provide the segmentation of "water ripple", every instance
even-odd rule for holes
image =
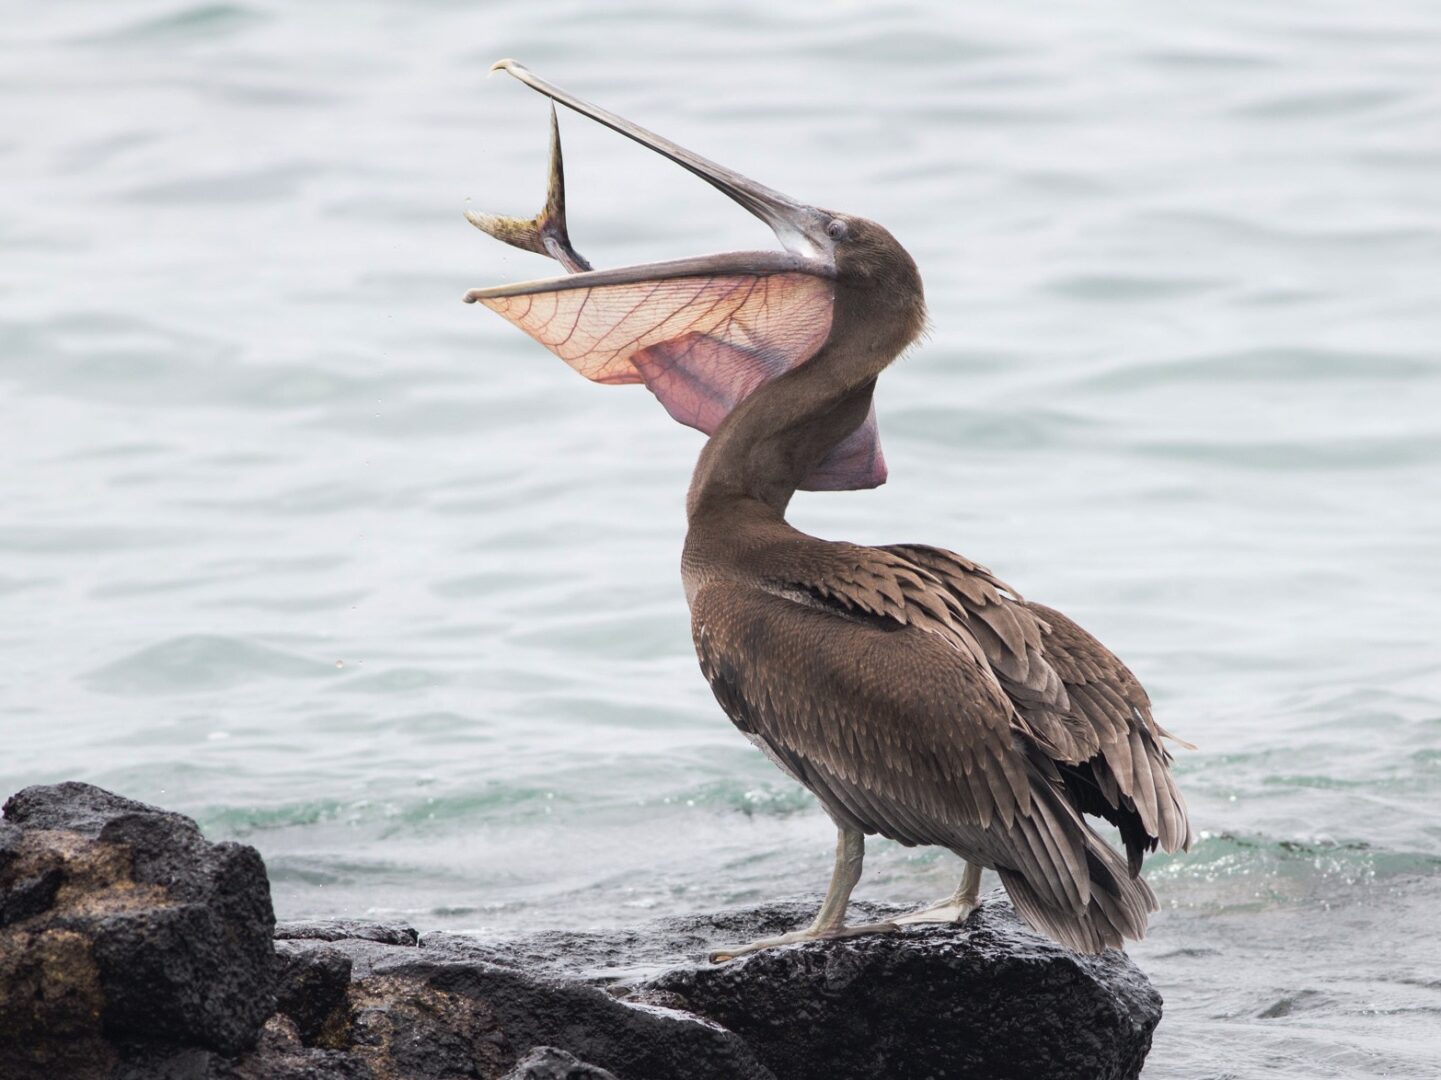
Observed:
[[[223,636],[197,634],[178,637],[151,645],[89,673],[84,679],[92,688],[109,694],[148,695],[222,690],[260,679],[305,680],[333,677],[335,670],[325,664],[252,642]]]
[[[1194,851],[1149,864],[1164,909],[1136,953],[1168,999],[1151,1071],[1172,1078],[1420,1075],[1438,1051],[1432,995],[1441,886],[1441,688],[1435,611],[1441,608],[1441,324],[1436,71],[1441,70],[1441,9],[1430,3],[1190,6],[1160,17],[1134,0],[1041,12],[1014,5],[757,4],[621,3],[323,5],[130,0],[114,5],[39,4],[8,24],[0,75],[6,196],[0,208],[0,438],[7,458],[0,532],[0,777],[7,789],[74,776],[197,814],[207,830],[261,847],[283,915],[401,911],[428,927],[612,924],[820,887],[834,839],[820,808],[731,728],[697,672],[677,572],[686,485],[701,437],[670,422],[645,391],[589,386],[514,329],[457,299],[468,286],[550,273],[542,257],[502,250],[462,223],[462,208],[530,213],[543,195],[545,103],[485,70],[507,53],[608,106],[798,198],[881,220],[914,254],[926,283],[930,336],[881,378],[876,399],[892,480],[877,492],[796,497],[796,522],[830,538],[953,546],[1094,630],[1145,679],[1163,721],[1202,746],[1176,763],[1203,838]],[[772,244],[765,227],[685,172],[566,112],[570,226],[578,246],[601,267]],[[955,888],[954,857],[873,841],[863,893],[912,903]]]

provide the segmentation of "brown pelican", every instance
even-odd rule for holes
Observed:
[[[1144,852],[1185,848],[1192,840],[1186,810],[1146,694],[1126,666],[1071,619],[1016,592],[984,567],[944,549],[916,544],[869,547],[811,537],[788,524],[784,514],[794,491],[870,489],[886,480],[872,400],[877,377],[920,333],[926,320],[922,284],[914,261],[888,231],[872,221],[799,203],[563,91],[509,60],[496,65],[536,90],[646,146],[715,186],[772,228],[787,251],[742,252],[596,271],[574,252],[566,232],[558,135],[552,106],[551,197],[534,221],[471,214],[472,222],[498,239],[560,259],[570,276],[472,291],[464,298],[497,311],[592,381],[644,384],[675,419],[709,434],[689,487],[682,573],[700,666],[725,712],[780,768],[814,793],[839,830],[833,879],[817,916],[805,929],[715,953],[716,961],[777,944],[891,930],[911,922],[962,921],[975,906],[982,867],[995,869],[1022,918],[1071,948],[1091,954],[1143,935],[1156,898],[1139,873]],[[950,849],[966,862],[953,897],[891,922],[847,927],[844,916],[869,834]],[[1087,813],[1118,827],[1126,858],[1088,826]]]

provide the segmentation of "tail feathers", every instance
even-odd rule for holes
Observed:
[[[1121,948],[1126,938],[1138,940],[1144,937],[1149,914],[1158,908],[1154,894],[1143,879],[1131,877],[1124,861],[1110,845],[1093,834],[1087,837],[1086,859],[1091,895],[1083,908],[1063,908],[1049,902],[1018,872],[998,867],[1000,878],[1017,911],[1028,924],[1077,952],[1095,954],[1110,948]]]

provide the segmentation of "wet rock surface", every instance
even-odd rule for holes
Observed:
[[[502,1080],[618,1080],[610,1071],[585,1064],[566,1052],[553,1047],[536,1047]]]
[[[648,991],[662,993],[740,1035],[777,1077],[912,1076],[1051,1078],[1124,1078],[1139,1075],[1161,1012],[1161,999],[1137,967],[1123,953],[1081,957],[1025,928],[999,893],[973,914],[964,928],[942,927],[909,930],[902,935],[857,938],[827,946],[756,953],[739,963],[677,967],[648,981]],[[767,934],[800,924],[809,912],[769,907],[753,912]],[[899,913],[890,908],[873,907],[869,919]]]
[[[1081,958],[1024,928],[1004,899],[993,897],[962,927],[917,928],[898,934],[785,947],[714,966],[704,960],[709,951],[807,923],[816,901],[800,900],[603,932],[542,932],[487,939],[347,919],[273,924],[263,865],[249,847],[207,843],[189,819],[78,784],[28,789],[8,801],[0,831],[0,1076],[188,1080],[421,1080],[470,1076],[484,1080],[808,1080],[821,1077],[1126,1078],[1138,1075],[1162,1009],[1158,994],[1123,953]],[[882,918],[896,909],[857,903],[852,918]]]
[[[1079,956],[1026,928],[1000,893],[988,898],[963,927],[921,927],[894,934],[766,950],[719,966],[702,961],[712,949],[778,934],[809,922],[817,900],[791,901],[709,915],[658,920],[641,928],[603,933],[542,932],[495,943],[442,934],[425,935],[427,949],[551,975],[591,981],[633,1002],[646,1002],[701,1016],[740,1037],[770,1073],[782,1080],[843,1077],[1124,1078],[1139,1075],[1161,1014],[1161,999],[1140,970],[1123,953]],[[877,922],[904,910],[890,905],[855,903],[850,917]]]
[[[330,949],[350,960],[352,977],[344,998],[321,1022],[313,1046],[344,1050],[373,1069],[376,1075],[502,1077],[518,1069],[529,1051],[545,1045],[565,1052],[593,1071],[575,1073],[579,1077],[604,1076],[608,1069],[620,1080],[676,1078],[759,1080],[773,1076],[735,1033],[685,1012],[637,999],[630,1001],[576,972],[569,976],[497,961],[504,949],[478,947],[460,936],[445,935],[432,947],[427,936],[414,945],[394,945],[366,938],[280,939],[276,945],[302,957]],[[526,1066],[538,1077],[559,1067],[552,1062]]]

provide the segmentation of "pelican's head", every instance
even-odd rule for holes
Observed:
[[[871,220],[802,203],[754,181],[548,83],[514,61],[502,60],[494,66],[554,100],[644,145],[711,184],[768,225],[785,250],[726,253],[594,272],[571,247],[566,227],[558,129],[552,128],[551,192],[545,210],[530,222],[478,214],[466,215],[484,231],[515,246],[551,254],[573,273],[569,276],[471,291],[465,298],[498,311],[594,382],[646,384],[676,420],[712,435],[739,402],[763,384],[814,358],[837,333],[864,345],[865,361],[855,368],[857,386],[871,379],[919,334],[924,322],[923,294],[915,262],[889,231]],[[831,490],[875,487],[887,478],[872,410],[800,486]]]

